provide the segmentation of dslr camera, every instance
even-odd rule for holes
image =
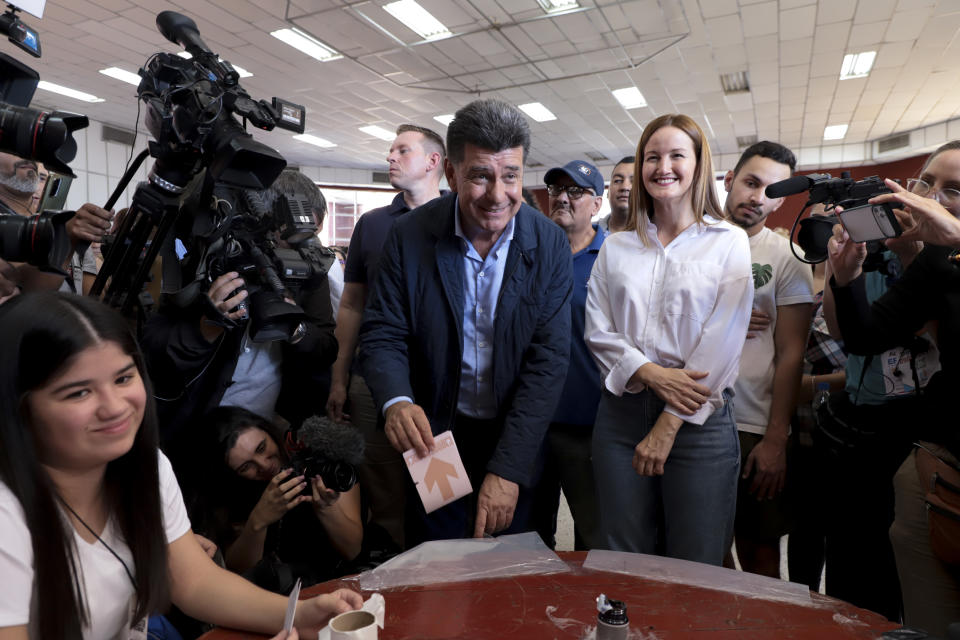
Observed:
[[[326,417],[313,416],[309,418],[292,434],[296,444],[291,454],[291,465],[295,475],[301,475],[306,478],[319,477],[327,488],[342,493],[350,490],[357,482],[358,478],[355,467],[364,461],[364,439],[357,430],[349,426],[337,423]]]

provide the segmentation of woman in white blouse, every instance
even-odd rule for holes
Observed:
[[[593,435],[593,456],[602,538],[609,549],[662,555],[720,565],[732,539],[740,449],[730,400],[750,316],[753,293],[749,244],[745,232],[722,220],[722,210],[716,196],[709,146],[700,127],[686,115],[661,115],[645,128],[638,145],[626,232],[612,234],[604,243],[591,274],[587,299],[585,338],[602,371],[604,388]]]

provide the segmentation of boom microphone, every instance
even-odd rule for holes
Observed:
[[[312,416],[304,421],[297,433],[297,439],[309,449],[321,453],[330,460],[346,462],[355,466],[360,465],[364,460],[364,440],[360,432],[351,426],[335,422],[327,417]]]

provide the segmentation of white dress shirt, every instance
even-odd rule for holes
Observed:
[[[749,241],[744,230],[706,215],[704,224],[692,224],[664,248],[659,241],[655,224],[648,225],[649,248],[644,245],[636,232],[611,234],[602,247],[590,277],[586,309],[585,340],[598,363],[607,389],[618,397],[627,391],[628,381],[638,368],[650,362],[666,367],[708,372],[708,376],[698,381],[712,390],[709,400],[693,415],[685,415],[668,405],[666,411],[688,422],[702,424],[717,409],[723,406],[722,391],[735,383],[751,313],[753,290]]]

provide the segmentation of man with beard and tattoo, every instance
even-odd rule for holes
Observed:
[[[749,238],[754,285],[753,314],[741,357],[739,374],[735,387],[735,414],[741,445],[741,467],[735,525],[735,545],[743,570],[779,578],[779,540],[790,528],[792,514],[784,490],[787,474],[787,445],[791,419],[801,381],[804,349],[809,328],[813,297],[811,269],[793,257],[788,240],[764,226],[767,217],[782,205],[784,198],[770,199],[765,194],[766,185],[791,177],[796,165],[795,156],[788,148],[773,142],[761,141],[746,149],[734,169],[726,174],[724,184],[728,194],[725,204],[726,218],[746,231]]]
[[[574,519],[574,540],[577,551],[595,548],[596,511],[591,450],[592,431],[601,392],[602,377],[583,338],[588,279],[607,232],[590,221],[600,210],[604,188],[603,178],[596,167],[584,161],[571,161],[564,166],[549,170],[545,175],[549,201],[549,216],[567,235],[572,254],[574,283],[571,305],[571,337],[570,362],[561,399],[549,428],[545,446],[544,471],[538,486],[534,510],[538,531],[548,545],[553,546],[561,486]],[[618,165],[626,171],[632,183],[632,162]],[[617,196],[611,184],[611,195]]]
[[[629,198],[633,182],[635,156],[626,156],[619,161],[612,171],[608,196],[610,204],[611,212],[599,221],[599,228],[609,233],[625,230],[629,208]]]
[[[37,162],[10,154],[0,152],[0,215],[11,215],[32,216],[34,206],[33,197],[39,186],[40,181]],[[109,230],[112,216],[111,212],[87,202],[66,225],[74,249],[79,242],[99,242],[104,234]],[[27,291],[34,290],[55,289],[63,287],[81,293],[75,286],[73,278],[66,281],[63,276],[41,272],[35,267],[25,264],[17,264],[15,279],[20,288]],[[70,265],[69,261],[57,266],[66,270]]]

